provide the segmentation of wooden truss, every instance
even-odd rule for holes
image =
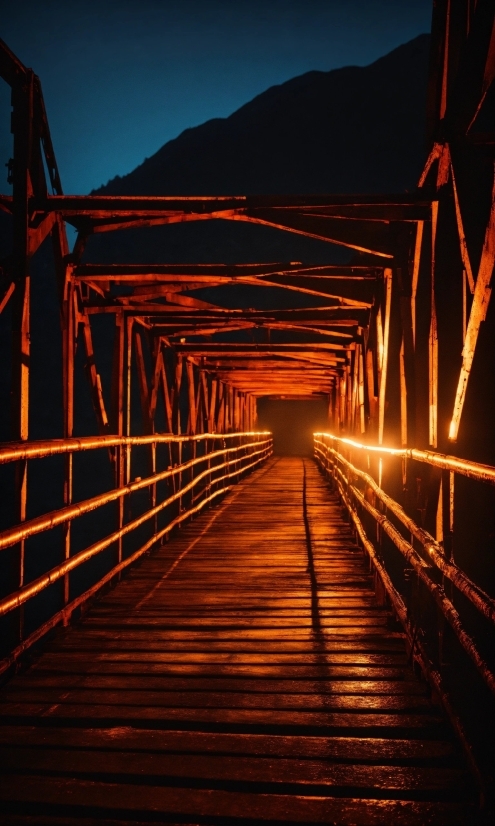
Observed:
[[[0,51],[0,74],[12,86],[14,153],[11,169],[13,196],[1,196],[0,207],[13,218],[14,252],[4,266],[0,308],[13,304],[13,438],[26,440],[29,432],[29,260],[49,235],[54,245],[63,322],[65,438],[73,436],[73,354],[79,336],[85,351],[88,378],[100,433],[130,434],[130,373],[137,370],[143,432],[154,432],[157,406],[162,406],[169,432],[250,429],[256,422],[256,399],[261,396],[326,397],[335,428],[422,448],[456,440],[479,333],[489,303],[495,252],[495,192],[493,174],[493,133],[484,131],[485,110],[492,105],[495,65],[494,0],[438,0],[434,6],[428,113],[430,151],[417,191],[399,194],[290,196],[158,197],[64,196],[49,133],[39,79],[2,44]],[[261,224],[349,248],[349,266],[310,266],[306,263],[105,265],[87,263],[83,255],[88,236],[125,228],[215,219]],[[447,398],[438,379],[443,320],[438,317],[439,294],[452,289],[452,302],[463,305],[462,351],[449,353],[450,362],[458,362],[457,392]],[[116,320],[111,410],[106,409],[92,342],[92,318],[98,314],[112,314]],[[458,249],[458,272],[447,280],[444,271],[452,244]],[[78,230],[77,241],[70,252],[65,235],[66,221]],[[253,304],[248,308],[235,297],[249,286]],[[180,412],[187,398],[187,426]],[[448,427],[443,410],[450,407]],[[208,287],[208,301],[201,291]]]

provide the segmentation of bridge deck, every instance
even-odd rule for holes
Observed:
[[[408,665],[402,635],[389,628],[387,612],[377,604],[363,553],[355,546],[336,502],[311,459],[274,459],[243,482],[216,508],[198,518],[96,604],[81,624],[60,633],[33,667],[7,684],[0,693],[0,754],[4,771],[0,787],[1,823],[215,823],[464,824],[472,822],[470,780],[446,724]]]

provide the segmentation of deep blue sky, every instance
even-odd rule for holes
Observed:
[[[0,0],[1,36],[26,65],[32,67],[41,79],[55,148],[65,193],[86,193],[115,176],[127,173],[183,130],[214,117],[225,117],[270,86],[313,69],[326,71],[346,65],[365,65],[419,34],[430,30],[432,0],[211,0],[11,0]],[[8,129],[9,89],[0,80],[0,191],[7,191],[3,166],[10,154]]]

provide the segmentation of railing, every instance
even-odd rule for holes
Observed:
[[[464,681],[467,674],[465,657],[470,660],[484,684],[482,701],[492,705],[495,689],[494,656],[495,600],[454,563],[452,552],[452,536],[442,533],[442,541],[435,537],[407,513],[405,508],[383,489],[384,457],[392,457],[401,461],[399,472],[405,492],[412,475],[407,468],[407,462],[422,463],[441,470],[448,475],[440,481],[446,486],[447,513],[442,514],[442,490],[439,491],[441,521],[452,531],[454,522],[454,473],[495,485],[495,468],[466,460],[427,451],[388,448],[360,444],[354,440],[317,432],[314,437],[315,457],[341,499],[350,516],[356,535],[368,555],[375,574],[375,582],[404,628],[409,642],[410,656],[418,663],[450,717],[480,780],[480,774],[472,743],[484,739],[471,720],[465,721],[458,683]],[[445,657],[445,641],[447,624],[462,654],[451,647]],[[378,479],[373,478],[372,467]],[[388,482],[394,474],[388,473]]]
[[[0,663],[0,674],[8,669],[25,651],[59,623],[67,624],[73,614],[104,586],[114,580],[128,567],[170,534],[173,529],[227,492],[242,475],[256,467],[272,454],[272,436],[266,432],[203,434],[191,437],[155,434],[141,437],[102,436],[10,444],[0,447],[0,465],[43,459],[63,454],[65,459],[83,451],[109,450],[116,478],[127,479],[127,483],[16,524],[0,532],[0,552],[10,548],[18,584],[0,599],[0,618],[13,613],[17,620],[5,629],[5,638],[12,637],[13,626],[17,642]],[[27,544],[47,531],[53,530],[62,527],[62,543],[55,541],[59,562],[26,582]],[[74,553],[74,540],[77,547],[88,533],[87,529],[77,533],[74,521],[105,507],[115,502],[117,513],[103,514],[90,529],[102,528],[112,517],[117,529]],[[71,574],[108,551],[103,564],[105,572],[97,571],[95,581],[81,590],[81,583],[72,582]],[[51,588],[51,597],[34,611],[29,624],[37,626],[26,635],[24,605],[45,594]],[[131,481],[131,468],[144,466],[142,457],[131,457],[131,449],[140,447],[152,452],[143,459],[152,472],[144,478],[137,476]],[[40,568],[40,560],[53,558],[53,540],[49,536],[36,550],[38,560],[28,568]],[[139,513],[134,516],[136,494],[148,491],[147,503],[137,503]],[[54,596],[52,587],[56,582],[63,583],[59,593]],[[95,482],[100,476],[95,466],[89,473]],[[39,617],[47,611],[47,604],[51,615],[39,624]],[[83,477],[88,477],[88,466],[81,468]],[[140,547],[128,543],[137,537]],[[158,469],[161,460],[165,468]],[[89,479],[83,478],[86,488]]]

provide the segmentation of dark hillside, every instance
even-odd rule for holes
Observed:
[[[97,191],[103,194],[195,195],[202,194],[337,193],[398,191],[415,186],[424,160],[424,131],[429,35],[421,35],[366,67],[348,67],[328,72],[310,72],[269,89],[225,119],[216,119],[184,132],[126,176],[115,178]]]

